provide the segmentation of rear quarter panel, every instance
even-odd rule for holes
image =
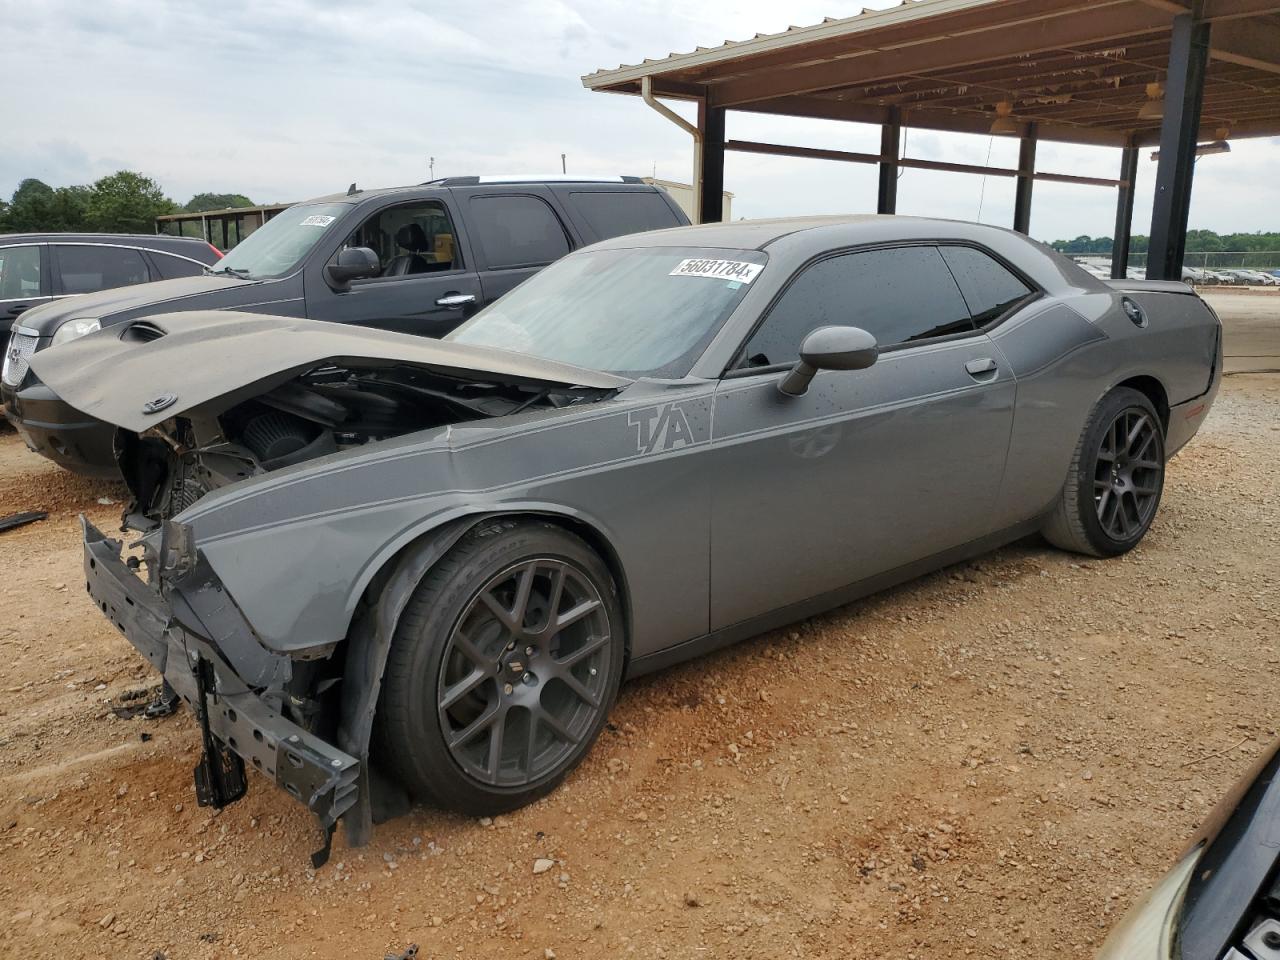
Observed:
[[[1207,392],[1218,348],[1218,322],[1210,310],[1195,295],[1157,291],[1126,293],[1108,290],[1081,290],[1070,295],[1040,301],[990,334],[1018,378],[1015,418],[1010,440],[1009,460],[1001,493],[1000,516],[1009,525],[1047,511],[1060,492],[1075,449],[1093,406],[1116,385],[1135,377],[1151,377],[1159,381],[1171,407]],[[1132,323],[1121,306],[1121,296],[1130,296],[1141,306],[1148,320],[1145,328]]]

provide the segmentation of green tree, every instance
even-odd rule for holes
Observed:
[[[196,194],[183,208],[186,212],[202,212],[232,208],[253,206],[253,202],[245,195],[233,193],[206,193]]]
[[[1216,232],[1204,229],[1199,230],[1187,230],[1186,249],[1190,251],[1216,251],[1226,249],[1223,245],[1222,240]]]
[[[89,187],[77,185],[55,188],[49,207],[48,219],[43,229],[56,232],[74,232],[87,230],[87,208],[91,192]]]
[[[92,185],[87,199],[86,210],[87,225],[92,229],[110,232],[149,233],[153,231],[155,217],[176,211],[176,204],[165,196],[159,185],[144,175],[126,169],[102,178]]]
[[[45,225],[51,218],[55,195],[54,189],[47,184],[35,178],[28,178],[21,181],[11,198],[6,219],[5,229],[11,232],[34,232],[47,229]]]

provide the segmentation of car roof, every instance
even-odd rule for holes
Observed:
[[[438,179],[418,184],[384,188],[358,189],[353,193],[347,191],[311,198],[300,204],[331,203],[357,203],[373,198],[402,195],[411,197],[426,191],[436,191],[459,187],[530,186],[556,187],[579,186],[604,186],[619,190],[652,192],[658,188],[646,183],[635,177],[618,177],[608,178],[584,176],[578,180],[572,176],[556,175],[522,177],[523,176],[461,176]]]
[[[0,243],[29,242],[56,242],[61,241],[85,243],[101,243],[105,244],[127,242],[134,245],[142,245],[160,243],[191,243],[202,244],[207,242],[200,238],[155,234],[96,233],[87,232],[29,232],[21,233],[0,234]]]
[[[869,214],[849,214],[735,221],[674,228],[622,236],[597,244],[596,248],[613,248],[675,246],[699,246],[762,250],[785,240],[804,246],[841,246],[905,240],[948,239],[984,242],[1006,241],[1012,231],[988,225],[943,219]]]

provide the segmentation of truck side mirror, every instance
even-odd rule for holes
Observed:
[[[365,247],[349,247],[340,251],[334,261],[327,265],[324,272],[328,283],[337,292],[343,292],[349,289],[352,281],[377,277],[381,270],[379,258],[372,249]]]

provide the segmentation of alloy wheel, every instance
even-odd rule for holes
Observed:
[[[557,771],[587,737],[605,703],[614,652],[607,609],[592,578],[574,564],[555,558],[524,559],[499,572],[476,592],[456,622],[446,646],[437,692],[437,708],[448,751],[465,773],[486,785],[506,787],[523,787]]]
[[[1099,522],[1104,532],[1115,541],[1126,541],[1143,531],[1151,521],[1158,503],[1164,466],[1159,457],[1158,426],[1145,410],[1130,408],[1119,413],[1104,433],[1097,453],[1094,481],[1094,500]]]

